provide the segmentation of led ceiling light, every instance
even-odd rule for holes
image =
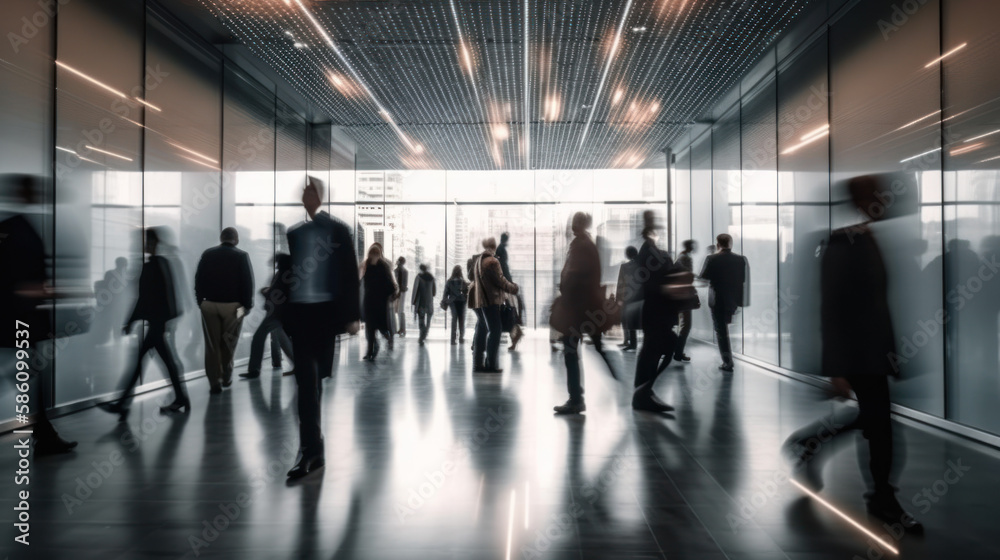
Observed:
[[[982,142],[954,149],[950,151],[950,156],[956,156],[975,151],[985,146],[986,144]]]
[[[115,153],[89,145],[85,145],[87,149],[102,153],[109,156],[131,162],[133,161],[133,159],[120,154]]]
[[[966,143],[971,142],[997,134],[1000,134],[1000,129],[990,132],[965,140]]]
[[[166,139],[166,143],[172,146],[197,157],[210,163],[217,164],[219,163],[219,161],[203,154],[185,147],[175,142]]]
[[[80,71],[58,60],[54,64],[82,78],[87,81],[120,97],[128,99],[126,94]]]
[[[937,110],[925,116],[904,125],[900,127],[893,131],[894,132],[902,130],[919,123],[923,121],[941,113],[941,110]]]
[[[621,40],[622,31],[631,9],[632,4],[632,0],[627,0],[622,16],[617,28],[612,45],[605,64],[592,107],[585,126],[581,135],[580,146],[582,148],[592,123],[597,104],[599,100],[610,69]]]
[[[910,157],[902,160],[901,159],[900,163],[905,163],[934,153],[938,152],[942,150],[942,148],[936,148]]]
[[[791,483],[839,517],[847,522],[852,526],[876,542],[882,547],[893,554],[898,555],[900,551],[880,537],[812,491],[794,479],[789,479]]]

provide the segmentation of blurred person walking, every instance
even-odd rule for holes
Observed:
[[[396,332],[400,337],[405,337],[406,333],[406,316],[405,299],[409,286],[408,280],[409,276],[409,271],[405,268],[406,258],[401,256],[396,260],[396,267],[394,271],[395,280],[400,292],[400,296],[394,302],[393,306],[398,325]]]
[[[390,351],[393,347],[393,336],[390,323],[390,300],[399,297],[399,288],[395,283],[391,263],[384,258],[381,244],[375,242],[369,249],[366,259],[361,267],[361,278],[364,289],[363,303],[362,308],[367,344],[367,351],[362,360],[374,362],[379,351],[377,336],[379,332],[387,339]]]
[[[174,352],[173,341],[174,320],[182,315],[183,306],[178,298],[182,296],[175,287],[174,272],[168,259],[160,255],[161,240],[164,236],[161,228],[147,228],[145,232],[145,252],[150,256],[142,265],[139,280],[138,297],[133,310],[122,329],[125,334],[129,334],[132,325],[138,321],[147,321],[147,327],[135,364],[126,380],[120,397],[115,401],[100,405],[105,411],[119,415],[120,422],[127,420],[131,399],[142,372],[143,357],[152,350],[156,350],[167,371],[176,396],[172,404],[160,407],[162,412],[190,411],[190,401],[180,378],[181,366]]]
[[[0,354],[3,379],[19,383],[17,365],[20,361],[32,365],[36,356],[44,356],[50,344],[51,315],[38,307],[55,296],[50,287],[47,271],[45,245],[28,214],[40,200],[40,180],[35,176],[23,174],[10,174],[0,177],[3,198],[14,207],[9,211],[4,204],[0,209],[0,284],[0,321],[3,325],[0,340]],[[50,393],[50,368],[36,366],[31,368],[35,382],[35,389],[29,409],[34,412],[32,435],[34,442],[33,452],[38,456],[70,452],[78,443],[61,438],[48,417],[46,398]]]
[[[223,388],[231,386],[234,355],[240,336],[243,319],[253,306],[254,298],[254,279],[249,254],[237,248],[239,238],[237,230],[231,226],[221,231],[220,245],[204,251],[196,269],[194,290],[197,302],[201,310],[205,344],[205,368],[212,394],[221,393]]]
[[[747,262],[744,257],[732,251],[733,239],[729,234],[723,233],[716,236],[718,251],[706,257],[700,277],[709,282],[710,291],[709,304],[718,346],[723,362],[719,369],[732,373],[734,366],[729,331],[729,326],[738,308],[745,305],[744,299]]]
[[[318,179],[310,177],[301,198],[309,220],[293,226],[287,233],[293,273],[290,283],[288,303],[281,308],[281,319],[291,338],[294,351],[300,445],[297,463],[288,473],[288,478],[299,478],[325,466],[320,399],[322,391],[321,378],[331,375],[335,354],[337,336],[344,333],[355,334],[359,329],[360,312],[357,261],[350,229],[342,222],[319,210],[323,196],[323,184]]]
[[[638,268],[637,258],[638,250],[633,246],[628,246],[625,251],[626,261],[620,267],[615,296],[621,311],[624,340],[620,346],[623,351],[634,351],[637,347],[637,337],[638,331],[641,327],[641,316],[642,294],[639,288],[640,282],[636,275]]]
[[[279,312],[282,305],[287,302],[289,291],[289,281],[292,276],[292,260],[289,254],[278,254],[274,256],[275,268],[275,273],[269,285],[260,291],[265,299],[265,317],[256,330],[251,341],[251,349],[247,373],[241,373],[240,377],[252,379],[260,377],[266,338],[271,337],[272,366],[281,368],[281,354],[282,350],[294,363],[294,353],[290,339],[282,325]],[[295,371],[289,371],[283,375],[293,375]]]
[[[430,273],[426,264],[421,264],[419,267],[420,272],[416,277],[414,281],[413,294],[411,303],[414,307],[418,318],[419,332],[419,343],[422,347],[426,340],[435,306],[436,290],[436,282],[434,276]]]
[[[680,328],[674,354],[674,360],[680,363],[685,362],[690,362],[691,358],[684,353],[685,347],[692,328],[692,310],[688,309],[680,312]],[[697,243],[693,240],[688,239],[682,242],[683,250],[675,263],[681,268],[692,273],[694,272],[694,264],[692,256],[697,250]]]
[[[474,258],[470,264],[473,271],[474,282],[470,289],[469,305],[477,315],[474,343],[474,371],[485,373],[503,373],[498,363],[498,354],[502,329],[501,306],[507,294],[518,294],[518,286],[505,278],[499,261],[495,256],[497,245],[495,238],[490,237],[482,241],[484,252]]]
[[[521,326],[523,310],[524,306],[522,297],[518,294],[512,294],[508,300],[508,304],[515,308],[516,315],[516,319],[513,323],[510,330],[511,344],[508,350],[515,351],[518,344],[524,335]],[[500,238],[500,243],[497,248],[495,255],[500,264],[502,273],[505,279],[509,282],[514,282],[510,271],[507,247],[509,240],[509,233],[503,232]]]
[[[605,300],[601,279],[601,261],[597,247],[587,231],[592,224],[591,215],[578,211],[572,218],[571,227],[574,237],[569,245],[566,260],[560,276],[560,295],[553,304],[550,321],[563,335],[563,351],[567,374],[568,401],[562,405],[554,406],[556,414],[578,414],[586,410],[579,356],[579,347],[585,333],[593,340],[595,348],[605,360],[613,377],[617,378],[612,365],[604,354],[601,342],[602,333],[610,327],[607,312],[603,310]]]
[[[444,302],[451,311],[451,345],[464,344],[465,326],[465,319],[469,289],[469,285],[464,279],[461,266],[457,265],[453,269],[451,276],[446,283],[444,290]]]

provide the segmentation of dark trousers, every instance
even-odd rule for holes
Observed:
[[[623,327],[624,342],[624,346],[633,348],[637,347],[637,330]]]
[[[426,340],[433,312],[425,310],[418,310],[419,340],[422,341]]]
[[[662,357],[668,364],[674,353],[677,337],[672,331],[644,331],[643,343],[637,359],[634,386],[636,395],[650,395],[656,380],[660,372],[659,364]]]
[[[141,345],[140,352],[135,365],[123,388],[119,403],[126,407],[131,400],[136,386],[141,376],[143,359],[148,352],[155,350],[162,360],[170,378],[177,400],[187,400],[187,395],[180,378],[180,367],[168,339],[168,334],[165,323],[149,323]]]
[[[733,358],[729,333],[729,323],[732,321],[733,313],[717,307],[712,307],[711,314],[714,328],[720,353],[724,364],[733,364]]]
[[[857,398],[859,406],[858,424],[869,444],[870,462],[869,466],[874,485],[874,500],[893,497],[894,489],[890,481],[893,464],[893,436],[891,423],[889,386],[887,376],[862,375],[846,377]]]
[[[312,304],[291,303],[287,305],[284,324],[291,338],[295,359],[295,376],[297,387],[297,406],[300,436],[300,449],[305,458],[323,454],[324,450],[321,426],[321,395],[322,391],[321,378],[329,375],[334,359],[336,330],[331,320],[336,310],[332,301]]]
[[[266,317],[257,328],[252,338],[248,372],[260,374],[261,369],[265,342],[269,334],[271,338],[272,364],[275,368],[281,366],[281,352],[284,351],[294,362],[294,353],[290,339],[284,330],[281,323],[272,313]]]
[[[688,310],[680,313],[679,317],[680,321],[680,330],[674,353],[674,356],[679,358],[684,355],[684,352],[688,338],[692,329],[692,310]]]
[[[373,358],[376,357],[379,351],[379,343],[377,337],[380,332],[388,341],[392,341],[392,333],[388,330],[381,330],[374,326],[370,323],[366,323],[365,328],[365,332],[367,343],[367,354]],[[390,345],[390,352],[392,349]]]
[[[482,308],[476,309],[477,321],[474,344],[474,365],[492,369],[499,368],[498,355],[502,331],[502,325],[500,305],[489,305]]]
[[[464,341],[465,331],[466,302],[452,302],[450,306],[452,314],[451,323],[451,342],[456,342],[456,333],[459,341]]]
[[[583,401],[584,388],[583,389],[579,355],[579,348],[582,340],[580,336],[566,335],[562,339],[564,347],[563,351],[567,375],[567,387],[571,402],[578,403]]]

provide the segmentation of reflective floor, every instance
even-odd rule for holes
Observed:
[[[551,406],[565,401],[563,355],[550,352],[546,338],[527,338],[517,353],[503,352],[504,375],[472,375],[469,348],[450,346],[441,331],[422,348],[411,338],[401,340],[393,353],[383,352],[375,366],[361,362],[358,338],[345,342],[335,378],[327,381],[324,399],[327,468],[297,483],[285,483],[297,443],[293,378],[265,373],[259,380],[235,382],[231,390],[210,399],[204,378],[189,384],[195,410],[187,415],[161,417],[156,407],[172,396],[168,388],[139,397],[127,426],[95,408],[56,420],[58,430],[81,443],[75,455],[36,459],[31,469],[31,547],[12,544],[13,487],[7,473],[15,471],[12,434],[0,438],[0,462],[6,482],[0,505],[4,547],[13,558],[316,558],[425,559],[600,558],[795,559],[896,557],[789,482],[779,447],[788,434],[842,405],[821,400],[819,390],[739,362],[731,377],[717,371],[714,346],[692,345],[693,365],[667,369],[656,390],[679,409],[673,418],[633,412],[627,405],[636,354],[613,354],[629,382],[614,383],[590,346],[584,352],[588,412],[579,417],[552,417]],[[925,538],[884,536],[906,558],[996,558],[1000,452],[934,431],[897,423],[907,442],[908,463],[900,481],[900,501],[928,526]],[[857,451],[850,445],[827,464],[823,499],[879,534],[885,533],[864,516]],[[947,472],[957,464],[962,476]]]

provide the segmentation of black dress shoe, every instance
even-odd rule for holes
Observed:
[[[671,405],[664,403],[654,395],[647,395],[645,396],[634,396],[632,402],[632,408],[636,410],[660,413],[666,413],[675,410]]]
[[[119,402],[113,402],[111,403],[102,403],[97,406],[107,412],[113,414],[117,414],[119,417],[119,422],[126,422],[129,412],[129,408],[124,406]]]
[[[232,381],[230,380],[222,382],[222,387],[224,388],[228,388],[232,385]]]
[[[732,373],[734,370],[734,365],[730,363],[724,363],[718,368],[723,371]]]
[[[904,510],[894,496],[886,499],[873,499],[867,502],[867,510],[869,515],[892,526],[897,526],[902,528],[906,533],[920,535],[924,533],[924,526],[919,522],[910,514]]]
[[[504,371],[502,368],[488,367],[487,367],[480,370],[478,370],[482,373],[500,374]]]
[[[221,386],[217,386],[219,387],[211,387],[210,390],[210,394],[213,395],[222,394],[223,390]]]
[[[171,405],[161,406],[160,409],[161,413],[171,413],[178,412],[185,409],[190,413],[190,401],[186,398],[182,400],[180,399],[175,400]]]
[[[302,457],[294,467],[286,474],[289,479],[295,479],[303,477],[325,466],[325,460],[322,454],[310,457]]]
[[[295,375],[295,371],[294,369],[282,373],[282,376],[293,376]]]
[[[678,354],[680,355],[675,355],[673,359],[678,362],[690,362],[691,358],[685,354]]]
[[[564,415],[579,414],[586,411],[586,406],[584,401],[577,401],[569,400],[564,404],[555,406],[553,409],[556,415]]]
[[[36,456],[50,455],[68,453],[79,444],[75,441],[68,441],[63,439],[56,434],[36,439],[34,446],[34,452]]]
[[[246,373],[241,373],[240,372],[239,377],[246,379],[255,379],[260,377],[260,372],[248,372]]]

